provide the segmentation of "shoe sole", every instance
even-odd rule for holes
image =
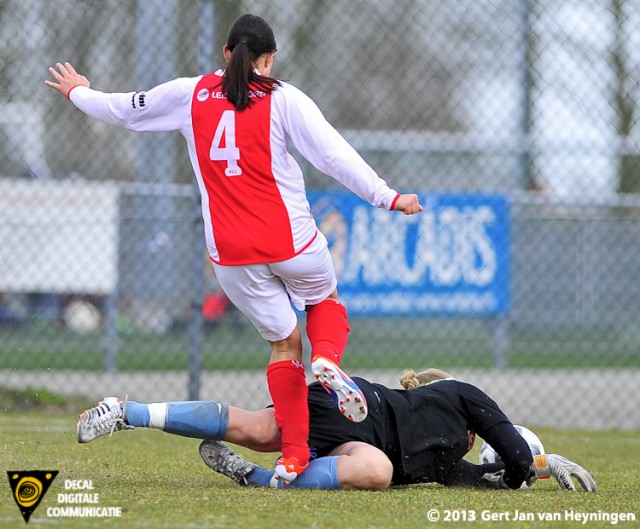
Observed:
[[[345,417],[354,422],[361,422],[367,418],[368,410],[366,399],[361,391],[353,381],[337,366],[333,363],[322,358],[318,358],[312,362],[312,370],[317,381],[328,391],[334,395],[339,410]]]
[[[199,451],[201,458],[206,465],[213,470],[216,471],[216,470],[212,465],[211,461],[216,459],[221,451],[214,447],[205,440],[199,445]]]
[[[95,438],[92,439],[82,438],[81,427],[87,415],[90,410],[85,410],[79,415],[79,419],[76,425],[76,438],[78,443],[87,443],[95,439]]]
[[[224,475],[235,482],[244,487],[246,484],[241,476],[231,476],[221,470],[216,468],[213,461],[217,461],[220,457],[224,457],[228,454],[232,454],[233,452],[230,448],[224,445],[221,446],[217,443],[204,439],[199,446],[199,453],[205,465],[215,472]],[[256,466],[249,463],[246,469],[245,476]]]

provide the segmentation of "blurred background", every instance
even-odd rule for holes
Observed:
[[[640,382],[640,130],[640,0],[276,0],[268,2],[213,0],[0,0],[0,388],[26,388],[95,399],[114,393],[140,401],[215,399],[255,409],[269,403],[264,374],[270,351],[251,324],[228,301],[219,288],[205,252],[198,194],[183,139],[177,134],[136,134],[92,121],[43,83],[50,65],[70,60],[101,91],[126,92],[148,89],[172,78],[197,76],[223,66],[221,51],[229,25],[245,11],[264,16],[274,29],[279,50],[272,73],[309,93],[329,119],[394,189],[420,193],[426,212],[410,218],[371,208],[296,155],[305,172],[312,207],[331,246],[352,328],[343,364],[350,372],[397,387],[401,371],[437,366],[488,391],[516,423],[602,429],[640,429],[638,386]]]

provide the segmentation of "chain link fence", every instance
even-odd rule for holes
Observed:
[[[220,291],[205,253],[197,192],[182,138],[168,134],[135,134],[92,121],[44,85],[48,66],[67,59],[101,91],[143,90],[178,76],[195,76],[222,66],[221,50],[229,25],[245,11],[262,15],[274,28],[279,49],[273,73],[304,90],[383,178],[398,190],[419,192],[426,207],[424,215],[409,220],[364,206],[300,158],[319,223],[330,241],[352,327],[344,364],[350,372],[395,386],[402,369],[438,366],[485,388],[517,423],[585,428],[640,428],[637,389],[640,378],[640,151],[637,107],[640,103],[640,0],[278,0],[273,2],[210,0],[53,0],[0,0],[0,387],[36,388],[94,398],[121,393],[140,401],[211,398],[255,409],[269,402],[264,373],[270,351],[254,329]]]

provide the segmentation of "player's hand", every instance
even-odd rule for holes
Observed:
[[[586,469],[562,456],[555,454],[546,454],[548,455],[536,456],[534,459],[537,476],[542,479],[552,476],[557,482],[562,490],[577,491],[572,479],[575,478],[586,492],[595,492],[597,489],[596,483],[592,476]]]
[[[56,68],[50,67],[49,70],[55,81],[45,80],[46,85],[58,91],[67,98],[71,89],[77,86],[83,86],[90,87],[90,82],[84,75],[78,74],[74,68],[68,61],[63,64],[61,63],[56,63]]]
[[[423,211],[424,207],[420,204],[418,196],[415,194],[402,194],[398,197],[393,210],[400,211],[406,215],[414,214]]]
[[[495,472],[487,472],[482,475],[479,480],[479,485],[481,488],[496,489],[509,489],[508,485],[504,482],[504,474],[505,470],[502,469]]]
[[[505,481],[504,478],[505,469],[502,469],[495,472],[488,472],[482,475],[479,480],[479,488],[500,489],[512,489]],[[519,489],[529,489],[537,479],[536,472],[533,465],[529,476],[520,485]]]

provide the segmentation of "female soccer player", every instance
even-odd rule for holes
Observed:
[[[89,80],[67,63],[49,69],[53,79],[44,82],[70,99],[80,110],[101,121],[136,131],[158,132],[178,131],[184,136],[200,192],[207,246],[219,283],[231,301],[245,314],[272,348],[266,375],[277,421],[282,437],[282,457],[276,462],[276,474],[289,483],[305,469],[309,461],[307,391],[297,317],[291,305],[307,313],[306,331],[311,345],[312,371],[324,388],[332,394],[342,414],[354,422],[365,420],[368,406],[363,392],[339,367],[349,329],[346,309],[338,299],[336,276],[325,238],[318,230],[307,200],[302,171],[287,150],[288,141],[319,170],[336,179],[370,204],[409,215],[423,211],[416,194],[399,194],[388,186],[327,121],[311,99],[291,85],[270,76],[277,46],[272,29],[262,18],[249,14],[241,16],[231,27],[223,50],[226,68],[202,76],[172,80],[145,92],[105,93],[91,89]]]

